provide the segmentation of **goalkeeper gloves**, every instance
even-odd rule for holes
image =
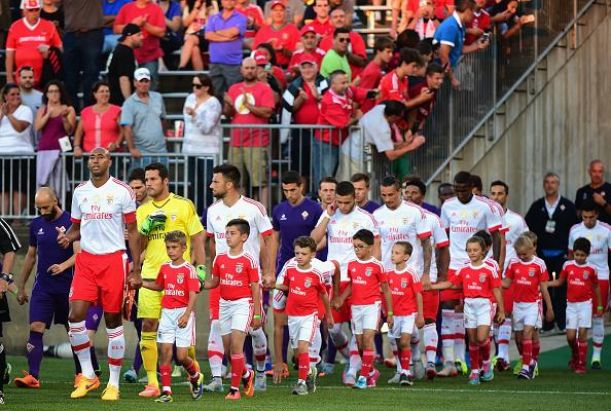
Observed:
[[[167,216],[161,210],[147,216],[143,222],[139,230],[142,235],[147,236],[155,229],[164,229]]]

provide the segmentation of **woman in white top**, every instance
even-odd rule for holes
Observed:
[[[212,169],[219,154],[222,142],[220,121],[222,112],[222,106],[218,100],[213,94],[214,92],[210,78],[205,73],[194,77],[192,82],[193,92],[187,96],[183,110],[185,129],[182,150],[183,154],[189,155],[188,162],[188,170],[189,182],[193,183],[189,191],[189,197],[193,199],[198,211],[202,211],[203,207],[209,205],[212,199],[207,189],[212,177]]]
[[[0,214],[9,215],[20,215],[26,205],[26,192],[28,187],[35,188],[33,176],[35,176],[34,149],[32,144],[30,128],[33,122],[33,114],[30,108],[22,104],[19,87],[15,84],[9,83],[2,88],[0,104],[0,154],[9,156],[2,159],[2,172],[3,176],[0,182],[0,190],[2,194],[2,201]],[[26,158],[15,156],[23,154]]]

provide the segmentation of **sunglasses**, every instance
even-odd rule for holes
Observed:
[[[346,43],[350,41],[350,39],[348,38],[338,38],[338,41],[341,43]]]
[[[193,83],[192,86],[197,89],[201,89],[203,86],[204,85],[200,84]]]

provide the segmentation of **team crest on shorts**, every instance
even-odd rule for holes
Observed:
[[[370,277],[372,275],[373,269],[371,267],[367,267],[365,271],[365,276]]]
[[[484,274],[480,274],[479,279],[480,283],[485,283],[486,281],[486,275]]]
[[[243,265],[242,263],[238,263],[237,265],[236,263],[236,269],[235,267],[236,273],[240,274],[243,270]]]
[[[536,272],[534,268],[530,268],[528,271],[529,278],[530,277],[534,277]]]
[[[310,278],[306,278],[304,282],[304,284],[305,288],[309,288],[312,284],[311,280]]]
[[[177,277],[177,282],[178,284],[182,284],[184,281],[184,275],[182,274],[178,274]]]
[[[407,279],[401,279],[401,284],[400,282],[401,288],[406,288],[407,286]]]

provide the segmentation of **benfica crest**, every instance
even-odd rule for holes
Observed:
[[[305,288],[309,288],[312,284],[312,282],[310,278],[306,278],[304,282],[304,284]]]
[[[480,283],[485,283],[486,281],[486,275],[484,274],[480,274],[479,279]]]
[[[238,274],[242,273],[243,269],[243,265],[242,263],[238,263],[237,265],[236,263],[236,267],[235,269]]]
[[[178,274],[177,277],[177,282],[178,284],[182,284],[184,281],[184,275],[182,274]]]
[[[589,274],[588,272],[584,272],[583,276],[584,280],[587,280],[589,278]]]
[[[373,269],[371,267],[367,267],[365,271],[365,276],[370,277],[372,275]]]
[[[401,280],[401,288],[406,288],[407,286],[407,280],[408,279],[404,278],[402,279]]]
[[[528,271],[529,278],[530,277],[534,277],[536,272],[534,268],[530,268]]]

